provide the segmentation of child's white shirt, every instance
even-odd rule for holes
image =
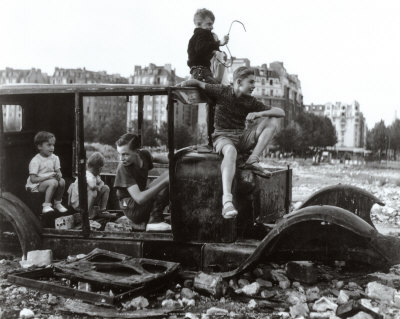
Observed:
[[[29,164],[29,175],[37,175],[35,176],[42,177],[47,177],[51,175],[57,171],[60,167],[60,161],[58,155],[52,154],[46,158],[39,153],[33,157]],[[29,176],[26,184],[26,188],[33,192],[37,192],[38,190],[39,183],[32,183]]]

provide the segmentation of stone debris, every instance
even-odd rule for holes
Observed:
[[[348,302],[350,298],[348,294],[343,290],[340,290],[339,294],[337,298],[337,302],[339,305],[344,304]]]
[[[190,289],[188,288],[182,288],[181,292],[180,293],[181,297],[184,298],[189,299],[193,299],[195,297],[195,293]]]
[[[313,287],[306,290],[306,297],[308,302],[311,302],[316,300],[320,298],[321,297],[319,288],[317,287]]]
[[[26,260],[21,260],[21,265],[23,268],[27,268],[22,265],[30,264],[29,265],[40,267],[46,266],[51,264],[53,260],[53,255],[52,250],[48,249],[46,250],[36,250],[27,252],[27,256]]]
[[[180,307],[180,303],[179,302],[172,299],[165,299],[164,301],[163,299],[161,306],[164,308],[172,308],[170,309],[178,308]]]
[[[257,295],[260,290],[260,284],[257,282],[253,282],[255,283],[249,284],[241,288],[241,291],[245,294],[249,296],[252,296]]]
[[[104,231],[109,232],[131,232],[132,230],[132,226],[128,224],[123,223],[107,222],[105,226]]]
[[[149,302],[146,297],[140,296],[135,298],[134,298],[130,301],[122,304],[125,310],[138,310],[147,308],[149,306]]]
[[[338,305],[326,297],[322,297],[316,301],[313,305],[312,309],[318,312],[324,312],[328,310],[335,311],[337,310]]]
[[[35,316],[33,311],[29,309],[25,308],[21,310],[19,314],[19,318],[22,319],[27,319],[34,318],[34,316]]]
[[[359,312],[355,315],[351,317],[348,317],[348,319],[375,319],[372,316],[367,313],[360,311],[362,312]]]
[[[93,220],[89,220],[90,228],[93,231],[97,231],[101,229],[101,224],[98,222]]]
[[[309,308],[307,304],[308,303],[298,303],[290,307],[290,315],[294,318],[298,317],[299,316],[307,317],[309,313]]]
[[[396,289],[381,284],[377,282],[369,282],[367,285],[366,292],[369,298],[373,299],[377,299],[381,301],[392,302],[394,299],[394,295],[396,291]]]
[[[257,306],[257,302],[253,299],[251,299],[248,304],[247,307],[248,308],[252,310],[254,310]]]
[[[256,281],[260,286],[261,287],[269,288],[273,286],[272,282],[265,280],[261,278],[257,278]]]
[[[271,273],[271,278],[273,281],[278,283],[282,281],[287,282],[289,282],[289,280],[286,276],[284,271],[280,269],[276,269],[278,270],[272,270]]]
[[[183,318],[188,319],[198,319],[199,317],[192,313],[188,312],[189,313],[185,313],[185,317]]]
[[[250,281],[246,279],[242,278],[238,280],[238,284],[239,288],[244,288],[242,287],[246,286],[250,284]]]
[[[229,313],[229,311],[225,309],[216,307],[211,307],[206,311],[206,315],[211,316],[227,316]]]

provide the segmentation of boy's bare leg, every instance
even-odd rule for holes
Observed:
[[[54,199],[56,201],[61,201],[64,192],[65,184],[65,180],[62,178],[61,177],[59,181],[58,179],[58,184],[55,192]]]
[[[256,129],[256,138],[257,142],[254,148],[252,153],[242,168],[249,169],[254,169],[255,173],[261,175],[265,177],[270,177],[271,175],[270,173],[265,171],[259,164],[261,154],[265,150],[267,146],[271,141],[276,132],[279,125],[279,119],[271,117],[270,118],[266,118],[261,121],[258,125]]]
[[[87,195],[88,206],[89,218],[94,218],[95,213],[93,209],[98,192],[95,190],[88,190]]]
[[[53,196],[58,186],[58,181],[54,179],[49,179],[40,183],[39,186],[38,191],[41,192],[45,193],[45,203],[51,203],[52,201]]]
[[[236,167],[236,163],[237,153],[236,149],[233,145],[227,144],[222,148],[223,160],[221,164],[222,185],[223,189],[223,196],[222,200],[223,204],[223,218],[234,218],[237,214],[237,210],[234,208],[232,200],[233,200],[232,193],[232,184],[235,173]]]
[[[110,189],[107,185],[103,185],[100,190],[99,193],[100,201],[99,199],[100,207],[100,211],[105,211],[107,206],[108,199],[109,197]]]

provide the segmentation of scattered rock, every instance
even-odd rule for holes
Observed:
[[[180,293],[182,298],[193,299],[195,295],[193,291],[191,289],[187,288],[182,288],[181,293]]]
[[[279,269],[277,270],[271,270],[271,278],[273,281],[279,283],[277,282],[285,281],[289,281],[289,279],[285,276],[284,271],[283,271]]]
[[[359,312],[355,315],[351,317],[348,317],[348,319],[375,319],[372,316],[367,313],[360,311],[362,312]]]
[[[325,297],[322,297],[316,301],[313,306],[312,309],[319,312],[324,312],[328,310],[336,311],[338,305],[329,299]]]
[[[182,298],[182,302],[184,306],[191,307],[196,305],[194,304],[196,304],[194,299]]]
[[[289,288],[291,284],[290,281],[286,280],[285,281],[281,281],[280,280],[279,285],[282,289],[286,289]]]
[[[260,297],[267,299],[271,298],[276,295],[276,292],[271,290],[262,290],[260,295],[262,296]]]
[[[133,309],[136,310],[147,308],[149,306],[149,302],[148,301],[145,297],[141,296],[134,298],[131,301],[124,303],[123,304],[124,309],[127,310]]]
[[[339,305],[344,304],[348,302],[350,298],[346,293],[344,290],[340,290],[339,295],[337,299],[337,302]]]
[[[167,299],[163,300],[161,305],[162,305],[163,308],[178,308],[180,306],[179,302],[176,301],[171,299]]]
[[[94,231],[96,231],[100,230],[101,226],[101,224],[96,221],[92,220],[89,220],[90,225],[90,229]]]
[[[349,290],[362,290],[362,289],[357,283],[353,282],[349,282],[347,286]]]
[[[301,282],[301,283],[312,284],[316,283],[318,279],[318,274],[317,270],[312,262],[306,261],[291,261],[286,264],[286,273],[289,279]]]
[[[292,283],[292,287],[297,289],[301,287],[302,287],[300,283],[300,282],[295,281],[293,282]]]
[[[377,282],[371,282],[367,284],[366,292],[369,298],[373,299],[377,299],[383,301],[389,302],[393,301],[395,292],[396,292],[396,289],[381,284]]]
[[[211,316],[227,316],[229,312],[228,311],[228,310],[222,308],[212,307],[206,311],[206,315]]]
[[[342,281],[337,281],[335,285],[336,288],[338,289],[342,289],[344,286],[344,282]]]
[[[295,291],[291,291],[286,293],[286,301],[291,305],[295,305],[299,303],[305,303],[307,300],[306,296],[303,294],[299,292]]]
[[[243,288],[245,286],[250,284],[250,282],[246,279],[242,278],[238,280],[238,284],[239,288]]]
[[[49,265],[52,263],[53,259],[53,255],[52,250],[48,249],[46,250],[39,250],[29,251],[27,254],[27,259],[20,262],[25,263],[25,265],[29,264],[40,267]],[[22,266],[22,267],[27,268],[27,267]]]
[[[312,302],[310,301],[314,301],[320,298],[320,291],[318,287],[314,287],[307,289],[306,294],[307,301]]]
[[[385,285],[398,289],[400,288],[400,275],[391,273],[387,273],[374,272],[376,273],[369,274],[368,277],[372,280],[376,281]]]
[[[183,286],[187,288],[192,288],[193,286],[193,280],[188,279],[184,281]]]
[[[309,317],[311,319],[335,319],[337,318],[334,312],[330,311],[325,311],[327,312],[310,312]]]
[[[253,299],[251,299],[248,304],[247,307],[248,308],[252,310],[254,310],[257,306],[257,302]]]
[[[309,309],[307,303],[297,303],[297,304],[290,307],[290,315],[294,318],[300,316],[307,317],[309,312]]]
[[[269,288],[273,286],[272,282],[265,280],[261,278],[257,278],[256,281],[260,286],[260,287],[264,287]]]
[[[47,302],[48,302],[48,304],[52,305],[56,305],[58,302],[57,297],[51,294],[49,294]]]
[[[199,319],[197,318],[199,317],[194,314],[189,312],[187,313],[186,313],[184,318],[187,319]]]
[[[253,296],[257,294],[258,294],[259,290],[260,292],[260,287],[259,283],[255,282],[254,283],[247,285],[241,288],[242,292],[247,295],[249,296]]]
[[[25,308],[21,310],[19,314],[19,318],[22,319],[27,319],[34,318],[34,312],[32,310]]]

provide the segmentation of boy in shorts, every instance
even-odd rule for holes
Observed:
[[[240,67],[233,73],[233,87],[214,84],[209,84],[193,79],[182,82],[177,86],[183,87],[188,86],[200,87],[210,97],[216,100],[215,120],[215,131],[213,134],[213,142],[216,152],[223,155],[223,160],[221,166],[223,193],[222,203],[223,207],[222,214],[224,218],[233,218],[237,216],[237,211],[233,204],[233,199],[231,190],[236,168],[236,161],[238,152],[244,154],[253,149],[252,153],[242,167],[245,169],[251,169],[257,174],[267,176],[268,175],[259,164],[260,156],[276,132],[279,125],[279,118],[286,116],[282,109],[265,105],[250,95],[255,87],[255,83],[254,70],[246,67]]]
[[[164,222],[163,209],[169,204],[169,196],[168,192],[169,180],[168,170],[147,186],[148,173],[153,167],[153,158],[151,154],[148,150],[140,149],[140,138],[136,135],[128,133],[121,136],[116,143],[121,162],[117,169],[114,186],[117,190],[117,196],[126,217],[127,217],[140,228],[140,225],[145,225],[146,231],[171,231],[171,227],[168,223]]]

